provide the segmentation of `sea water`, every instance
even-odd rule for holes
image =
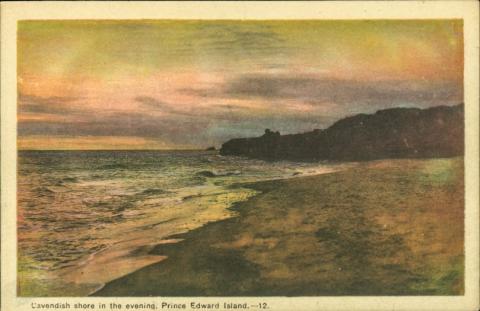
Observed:
[[[256,194],[254,190],[243,187],[230,187],[235,184],[324,173],[339,169],[339,165],[316,163],[272,162],[234,157],[224,157],[215,152],[195,151],[20,151],[18,157],[17,195],[18,209],[18,296],[84,296],[99,289],[104,283],[164,259],[164,256],[150,254],[149,250],[161,243],[174,243],[179,240],[171,236],[197,228],[207,223],[235,216],[234,212],[228,209],[233,203],[243,201]]]

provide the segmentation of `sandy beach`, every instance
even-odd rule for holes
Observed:
[[[464,290],[463,252],[464,242],[464,207],[463,158],[404,160],[385,160],[365,162],[345,170],[320,175],[236,185],[232,186],[251,188],[259,193],[245,201],[234,204],[230,209],[237,214],[233,218],[217,221],[186,233],[169,237],[182,240],[172,244],[161,244],[145,250],[144,256],[167,256],[164,260],[112,281],[93,295],[100,296],[286,296],[341,295],[461,295]]]
[[[19,176],[19,212],[18,293],[22,296],[86,296],[97,291],[109,282],[134,272],[144,267],[164,260],[167,256],[151,252],[157,245],[179,242],[171,236],[189,232],[210,223],[233,217],[238,213],[230,208],[235,203],[246,200],[259,192],[251,188],[232,185],[324,174],[353,167],[356,163],[278,162],[257,161],[243,158],[228,158],[219,156],[216,152],[189,151],[185,152],[105,152],[29,152],[21,154],[22,170]],[[57,164],[54,169],[49,158],[56,158]]]

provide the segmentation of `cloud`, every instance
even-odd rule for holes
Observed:
[[[202,145],[206,143],[215,144],[222,142],[224,135],[220,134],[209,133],[209,129],[216,123],[235,123],[242,119],[248,118],[250,109],[227,104],[221,104],[190,111],[182,111],[166,101],[147,96],[138,96],[133,99],[140,104],[139,109],[127,111],[81,110],[69,104],[77,99],[71,98],[62,98],[56,97],[46,98],[22,96],[20,106],[24,107],[19,114],[53,114],[59,118],[40,119],[36,118],[19,118],[18,125],[18,137],[28,137],[36,135],[41,135],[49,137],[78,137],[82,136],[99,137],[113,136],[118,137],[142,137],[164,141],[168,141],[178,145]],[[161,114],[151,112],[163,112]]]
[[[224,97],[223,91],[222,90],[223,86],[219,86],[221,87],[213,88],[181,88],[177,89],[178,92],[186,95],[200,97],[204,98],[215,97]]]
[[[156,111],[168,114],[169,119],[174,119],[181,116],[191,118],[198,120],[228,120],[233,121],[238,119],[241,117],[248,117],[248,115],[256,112],[254,108],[241,106],[230,104],[211,104],[207,106],[197,107],[199,109],[188,111],[178,109],[173,105],[161,100],[147,96],[137,96],[134,100],[140,103],[142,108],[145,108],[150,111]]]
[[[135,97],[135,101],[139,102],[140,103],[144,106],[148,108],[152,108],[156,109],[160,108],[161,109],[169,108],[169,104],[165,102],[160,101],[154,98],[146,96],[137,96],[139,97]]]
[[[254,60],[258,58],[277,58],[289,52],[289,46],[286,40],[273,30],[272,26],[259,24],[226,24],[202,23],[197,25],[195,33],[194,31],[195,38],[191,38],[185,42],[196,42],[203,52],[226,56],[230,59],[245,60]]]
[[[85,111],[76,107],[71,105],[82,98],[77,97],[63,97],[59,96],[45,97],[41,97],[30,95],[26,95],[21,92],[18,96],[18,113],[39,113],[56,115],[75,114],[82,113]]]
[[[18,121],[18,133],[19,137],[23,137],[35,135],[52,136],[65,136],[69,137],[82,136],[95,136],[140,137],[151,138],[181,144],[189,144],[196,141],[196,137],[208,127],[209,122],[199,119],[189,118],[182,116],[159,117],[147,113],[123,112],[111,112],[107,113],[91,113],[88,117],[82,118],[74,122],[46,122],[34,120]]]
[[[101,137],[111,136],[120,137],[141,137],[169,142],[178,145],[190,145],[202,147],[206,145],[218,145],[231,138],[249,134],[258,135],[262,133],[266,127],[288,133],[293,133],[320,127],[332,120],[316,115],[287,114],[274,110],[267,110],[268,114],[262,113],[252,113],[252,109],[225,103],[220,103],[188,114],[180,113],[164,101],[145,96],[139,96],[134,99],[141,103],[143,107],[151,109],[158,109],[169,113],[160,115],[147,110],[139,110],[135,112],[104,112],[98,111],[79,117],[73,122],[44,121],[40,120],[18,120],[18,137],[27,137],[37,135],[52,137],[78,137],[82,136]]]
[[[137,96],[139,97],[135,97],[135,101],[140,103],[142,107],[147,109],[150,110],[158,111],[169,114],[175,115],[192,116],[196,116],[195,114],[189,111],[185,111],[179,110],[174,108],[173,105],[163,101],[155,99],[155,98],[147,96]]]
[[[217,88],[203,89],[181,89],[182,93],[205,97],[229,98],[274,101],[285,100],[294,100],[317,105],[327,102],[343,106],[349,106],[362,109],[366,104],[377,109],[408,104],[414,104],[420,106],[427,106],[460,103],[463,99],[463,86],[461,82],[454,81],[392,80],[373,81],[345,80],[325,77],[305,76],[296,76],[261,74],[250,74],[237,76]]]
[[[202,147],[209,145],[218,145],[231,138],[261,135],[266,127],[284,134],[301,132],[327,127],[340,118],[356,113],[369,113],[381,109],[397,106],[413,106],[422,107],[462,102],[462,84],[451,81],[372,81],[342,80],[324,77],[301,75],[294,76],[263,74],[240,75],[208,89],[181,89],[179,93],[188,93],[192,96],[187,103],[176,105],[169,100],[143,95],[132,97],[138,105],[123,111],[95,109],[79,106],[81,98],[59,97],[42,97],[19,95],[19,114],[58,116],[45,119],[33,118],[18,118],[18,137],[26,137],[34,135],[75,137],[80,136],[103,137],[107,136],[124,137],[141,137],[162,141],[167,141],[177,145],[192,145]]]

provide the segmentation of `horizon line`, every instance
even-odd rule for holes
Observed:
[[[17,151],[217,151],[220,149],[210,150],[205,150],[208,148],[188,149],[141,149],[135,148],[137,149],[17,149]]]

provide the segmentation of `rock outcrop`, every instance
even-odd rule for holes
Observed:
[[[373,114],[360,114],[339,120],[331,126],[324,130],[319,129],[301,134],[282,135],[278,132],[272,132],[268,128],[262,136],[254,138],[243,138],[233,139],[223,144],[220,150],[220,155],[233,155],[272,160],[339,160],[344,161],[369,160],[387,158],[425,158],[448,157],[463,155],[464,151],[464,105],[460,104],[455,106],[439,106],[426,109],[412,108],[397,108],[381,110]]]

